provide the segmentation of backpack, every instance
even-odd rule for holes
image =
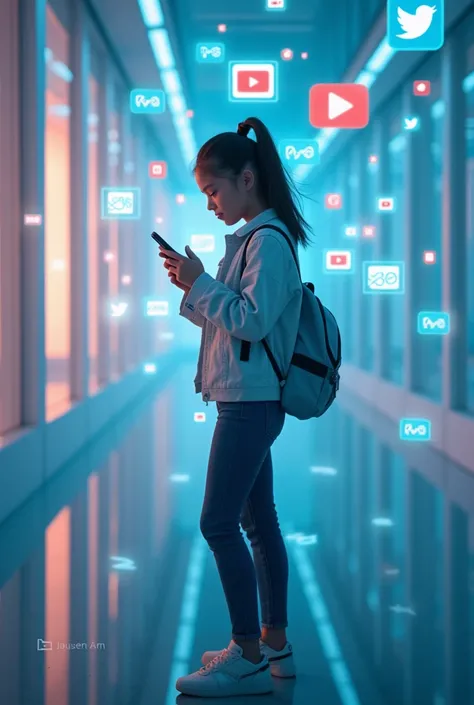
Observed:
[[[314,293],[314,285],[307,281],[303,286],[303,297],[298,332],[295,347],[287,376],[283,376],[270,349],[266,340],[262,340],[266,352],[282,388],[281,403],[285,412],[301,420],[322,416],[332,404],[339,388],[339,370],[341,363],[341,338],[339,328],[334,315],[325,307]],[[285,232],[278,227],[266,224],[257,228],[251,232],[245,243],[240,276],[242,277],[246,264],[246,252],[251,239],[258,230],[266,228],[280,232],[289,244],[301,279],[301,273],[293,246]],[[241,361],[249,361],[251,343],[242,340],[240,357]]]

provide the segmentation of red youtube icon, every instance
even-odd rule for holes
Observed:
[[[242,70],[237,73],[237,90],[239,93],[264,92],[268,92],[269,88],[270,79],[268,71],[262,70],[258,71]]]
[[[350,271],[352,267],[352,254],[350,250],[328,250],[325,254],[325,267],[326,271]]]
[[[309,115],[310,123],[313,127],[320,128],[358,129],[366,127],[369,121],[369,93],[367,87],[360,84],[341,83],[337,84],[317,84],[311,87],[309,98]]]

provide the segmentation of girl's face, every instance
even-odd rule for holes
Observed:
[[[216,217],[229,226],[233,225],[244,219],[252,208],[255,181],[253,172],[249,169],[244,169],[237,178],[218,177],[200,170],[196,170],[195,175],[196,182],[199,188],[207,197],[207,208],[215,213]]]

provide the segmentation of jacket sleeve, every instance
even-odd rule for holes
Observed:
[[[179,314],[193,323],[202,329],[205,319],[205,318],[199,311],[195,309],[194,311],[190,309],[185,305],[188,294],[187,295],[185,291],[183,297],[181,301]]]
[[[252,238],[247,250],[247,262],[241,281],[241,292],[237,293],[205,272],[200,275],[194,283],[183,305],[193,312],[199,312],[214,325],[225,330],[233,337],[251,342],[257,342],[265,338],[278,320],[297,289],[290,286],[289,282],[290,258],[293,266],[292,252],[283,250],[283,243],[269,231],[262,230]]]

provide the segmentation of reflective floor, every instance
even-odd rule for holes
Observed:
[[[213,556],[198,529],[208,455],[216,414],[215,403],[205,407],[191,389],[195,365],[182,365],[156,397],[134,408],[55,477],[54,481],[0,528],[0,703],[17,705],[167,705],[195,700],[178,694],[174,686],[177,677],[199,668],[202,651],[228,645],[230,626]],[[474,705],[474,479],[426,449],[401,446],[396,429],[350,399],[314,425],[289,419],[274,447],[275,494],[290,559],[289,639],[293,642],[299,677],[293,681],[275,681],[274,695],[226,699],[222,702],[345,705]],[[207,413],[204,421],[194,418],[195,411]],[[220,702],[201,698],[195,702]]]

